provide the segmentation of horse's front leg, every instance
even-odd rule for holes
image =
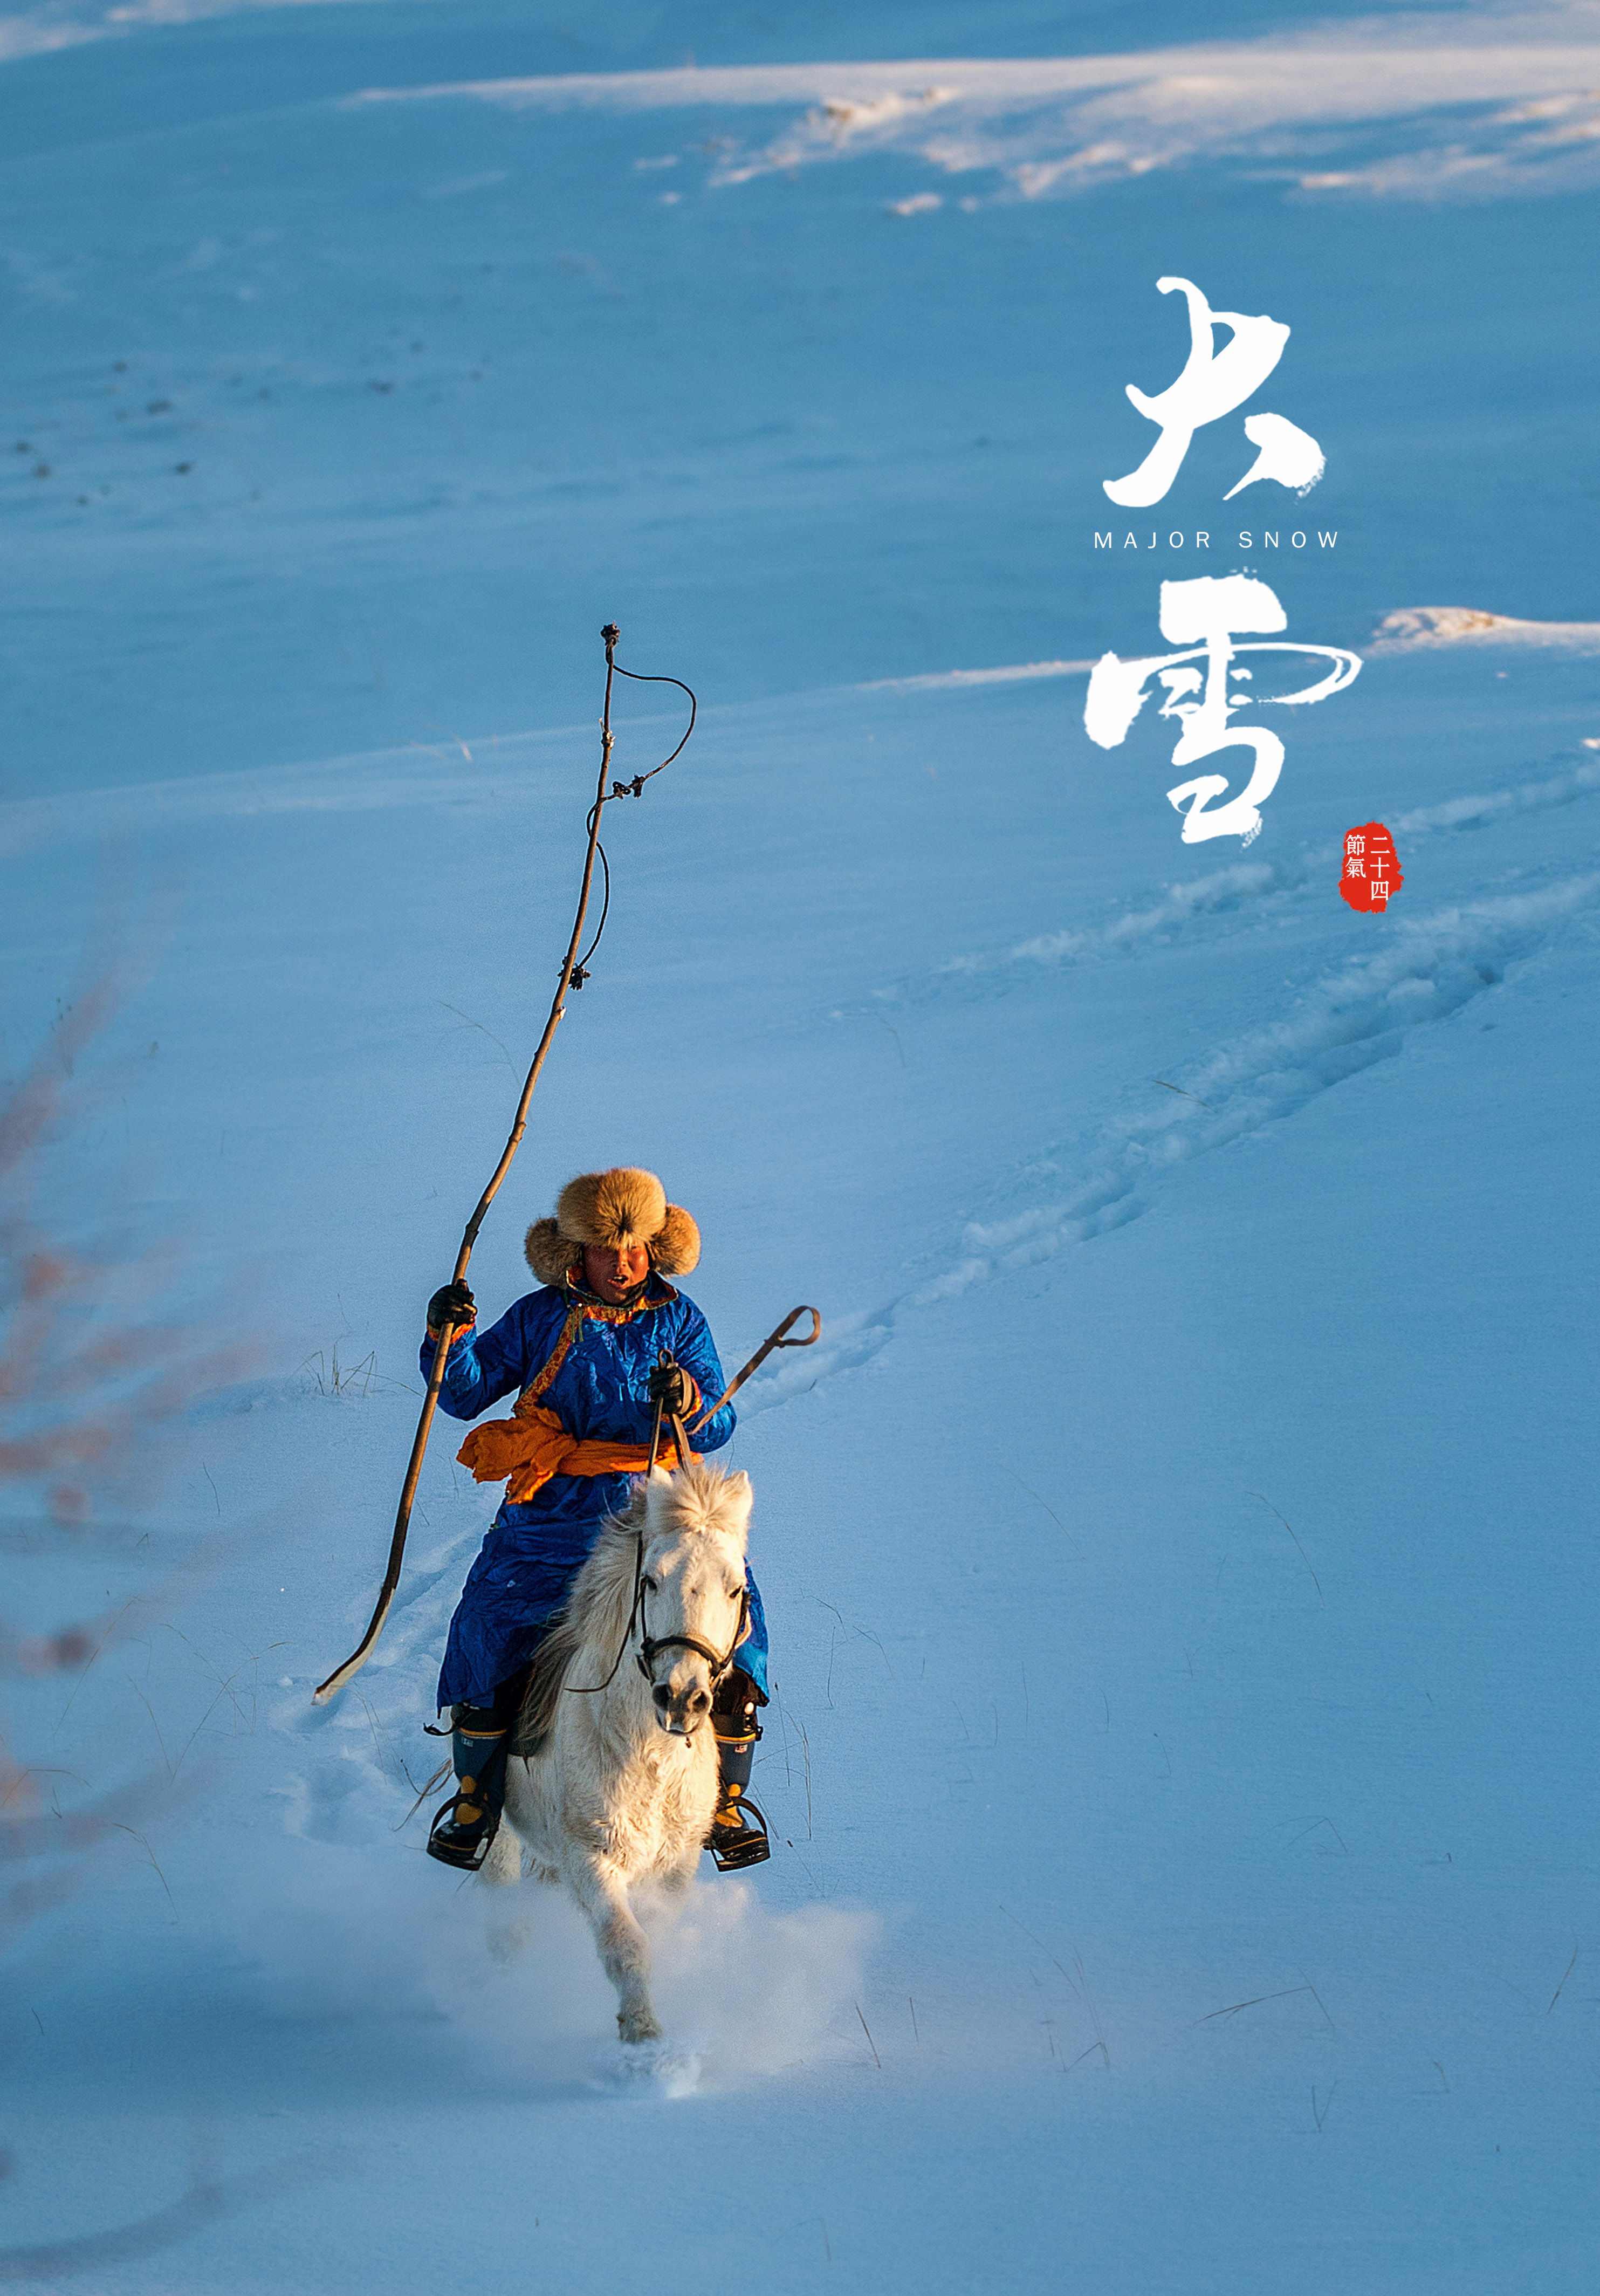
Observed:
[[[575,1860],[570,1880],[574,1893],[590,1922],[602,1963],[619,1997],[618,2026],[623,2042],[639,2043],[661,2038],[661,2030],[650,1997],[648,1983],[650,1963],[649,1943],[629,1905],[626,1886],[619,1877],[586,1858]]]

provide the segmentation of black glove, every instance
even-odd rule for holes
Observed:
[[[693,1379],[677,1364],[670,1362],[655,1366],[650,1374],[647,1383],[647,1392],[652,1403],[660,1402],[667,1414],[685,1419],[699,1406],[700,1391]]]
[[[428,1303],[426,1320],[429,1332],[436,1334],[447,1324],[459,1330],[474,1323],[476,1312],[473,1294],[464,1281],[455,1281],[436,1291]]]

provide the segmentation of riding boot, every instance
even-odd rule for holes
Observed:
[[[748,1795],[755,1747],[762,1734],[756,1718],[759,1706],[767,1702],[751,1679],[737,1669],[730,1670],[718,1685],[713,1697],[711,1718],[718,1746],[719,1770],[718,1795],[708,1843],[718,1871],[734,1871],[767,1860],[771,1854],[765,1816]]]
[[[497,1829],[503,1807],[509,1729],[494,1709],[457,1705],[452,1709],[452,1758],[458,1787],[436,1815],[426,1846],[428,1855],[454,1866],[475,1872],[482,1864]]]

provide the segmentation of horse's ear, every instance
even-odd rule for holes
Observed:
[[[753,1504],[753,1491],[749,1474],[741,1470],[729,1474],[724,1482],[724,1494],[732,1503],[742,1527],[747,1526]]]
[[[671,1480],[671,1473],[659,1463],[651,1468],[648,1478],[649,1486],[652,1488],[664,1488],[669,1486]]]

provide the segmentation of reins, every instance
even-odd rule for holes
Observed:
[[[644,1609],[644,1518],[636,1533],[633,1595],[627,1623],[615,1659],[604,1680],[594,1685],[562,1685],[563,1694],[591,1695],[605,1691],[616,1677],[637,1626],[641,1631],[640,1649],[635,1660],[646,1680],[653,1680],[650,1669],[656,1652],[674,1646],[690,1649],[708,1660],[713,1685],[729,1671],[734,1652],[744,1637],[749,1620],[749,1583],[742,1590],[739,1619],[728,1651],[721,1657],[702,1642],[686,1635],[653,1639],[647,1634]],[[816,1308],[803,1305],[792,1310],[735,1376],[715,1403],[697,1414],[697,1425],[703,1428],[774,1350],[813,1345],[820,1335],[823,1322]],[[657,1463],[664,1410],[663,1400],[657,1399],[645,1475],[647,1481]],[[690,1456],[689,1440],[683,1422],[674,1413],[671,1424],[679,1465],[686,1464]],[[810,1315],[813,1327],[806,1337],[795,1340],[785,1337],[801,1315]],[[659,1361],[663,1367],[672,1360],[662,1349]]]
[[[633,1635],[636,1623],[642,1623],[644,1538],[643,1516],[636,1533],[633,1593],[628,1621],[615,1660],[602,1683],[593,1685],[562,1685],[563,1694],[591,1695],[606,1690],[616,1677]],[[656,1399],[648,1463],[644,1472],[646,1481],[655,1470],[664,1413],[664,1398]],[[674,1414],[672,1424],[680,1464],[688,1457],[687,1441],[681,1423]],[[660,1359],[663,1365],[670,1360],[663,1349]]]
[[[641,1522],[636,1563],[636,1602],[637,1622],[641,1630],[640,1650],[635,1660],[642,1676],[653,1685],[652,1664],[656,1652],[674,1647],[686,1648],[705,1659],[710,1669],[710,1679],[713,1686],[728,1672],[734,1652],[744,1637],[749,1620],[749,1579],[742,1586],[739,1615],[729,1647],[722,1658],[695,1637],[679,1635],[653,1639],[645,1629],[643,1569],[644,1535]],[[680,1464],[687,1458],[687,1439],[682,1422],[674,1414],[672,1423]],[[628,1635],[630,1638],[634,1621],[630,1615]]]

